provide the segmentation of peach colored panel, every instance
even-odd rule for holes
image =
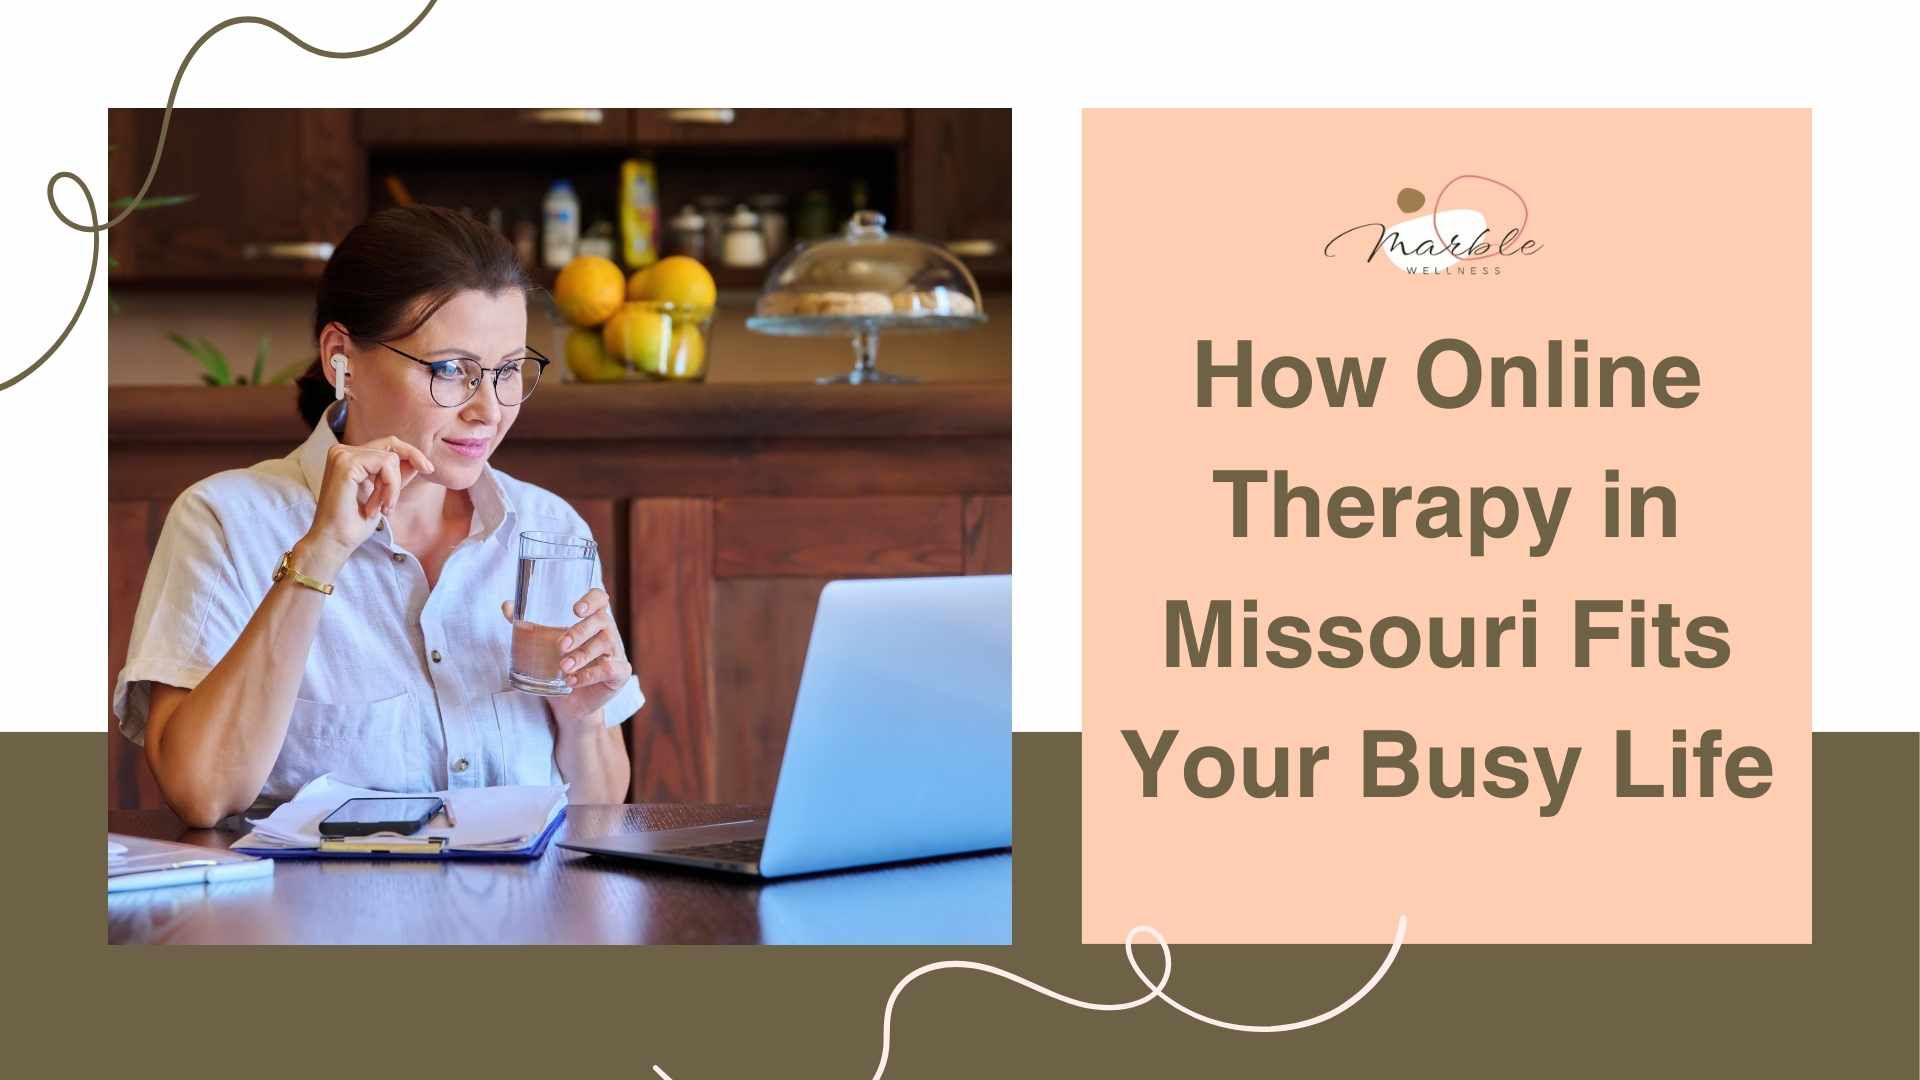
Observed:
[[[1142,922],[1184,942],[1385,942],[1404,911],[1411,942],[1806,942],[1810,940],[1810,114],[1805,111],[1355,111],[1095,111],[1084,122],[1084,939],[1111,943]],[[1524,598],[1538,601],[1539,664],[1488,669],[1166,668],[1164,608],[1171,598],[1192,602],[1257,599],[1261,617],[1518,615]],[[1472,559],[1457,540],[1392,539],[1272,538],[1269,486],[1255,486],[1250,536],[1230,536],[1227,488],[1209,482],[1214,468],[1285,469],[1324,496],[1338,485],[1571,486],[1571,501],[1551,555],[1529,559],[1519,532]],[[1463,337],[1487,357],[1519,353],[1544,361],[1547,340],[1588,338],[1590,355],[1689,356],[1701,369],[1700,399],[1689,409],[1555,409],[1431,408],[1413,381],[1420,348],[1441,336]],[[1395,195],[1410,186],[1431,200],[1450,177],[1491,176],[1523,197],[1537,255],[1487,259],[1501,274],[1410,276],[1350,245],[1324,257],[1325,241],[1350,224],[1404,220]],[[1539,776],[1524,798],[1360,798],[1362,730],[1405,728],[1427,747],[1583,749],[1559,815],[1540,817]],[[1195,341],[1206,337],[1227,361],[1240,337],[1253,340],[1255,368],[1276,355],[1387,356],[1380,398],[1373,409],[1195,407]],[[1613,643],[1584,671],[1571,663],[1574,599],[1641,599],[1727,620],[1732,661],[1715,670],[1631,668]],[[1615,798],[1615,730],[1633,731],[1638,779],[1662,778],[1673,729],[1722,728],[1725,744],[1765,748],[1774,786],[1761,798]],[[1187,749],[1327,746],[1313,798],[1193,797],[1180,776]],[[1678,493],[1678,537],[1607,540],[1601,529],[1603,470]],[[1119,732],[1182,730],[1156,799],[1140,797],[1141,771]],[[1444,207],[1481,207],[1499,234],[1516,211],[1503,190],[1463,180]]]

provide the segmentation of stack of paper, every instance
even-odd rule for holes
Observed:
[[[425,845],[435,838],[445,838],[448,850],[483,851],[515,851],[526,847],[543,834],[566,806],[567,785],[553,786],[504,786],[432,792],[449,806],[454,825],[447,825],[445,816],[438,815],[417,833],[409,836]],[[395,793],[359,788],[324,774],[305,785],[292,799],[278,807],[268,817],[251,822],[254,831],[231,845],[239,849],[318,848],[322,842],[318,824],[348,799],[418,796],[422,793]]]

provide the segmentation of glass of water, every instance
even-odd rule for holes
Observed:
[[[560,665],[565,653],[559,643],[577,619],[572,606],[594,587],[598,574],[596,545],[591,539],[555,533],[523,531],[520,535],[517,581],[513,606],[511,658],[508,680],[511,687],[533,694],[556,696],[572,693]]]

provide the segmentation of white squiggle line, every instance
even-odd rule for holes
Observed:
[[[953,960],[932,962],[914,970],[898,981],[889,996],[883,1013],[881,1054],[872,1080],[881,1080],[890,1057],[892,1016],[895,1004],[906,987],[921,976],[935,971],[955,969],[978,971],[1005,979],[1056,1001],[1087,1010],[1107,1012],[1126,1011],[1159,999],[1188,1017],[1222,1029],[1251,1033],[1274,1033],[1298,1030],[1314,1026],[1339,1016],[1368,995],[1386,975],[1396,959],[1405,938],[1407,919],[1403,913],[1398,918],[1395,934],[1386,956],[1368,981],[1337,1006],[1307,1019],[1274,1025],[1247,1025],[1210,1017],[1184,1005],[1164,992],[1172,971],[1171,947],[1160,932],[1149,926],[1136,926],[1127,933],[1124,944],[1129,966],[1148,992],[1132,1000],[1111,1003],[1086,1001],[1066,995],[1001,968],[973,961]],[[1142,934],[1150,935],[1162,952],[1162,974],[1156,982],[1144,974],[1133,952],[1134,941]],[[662,1080],[673,1080],[659,1065],[653,1065],[653,1072]]]

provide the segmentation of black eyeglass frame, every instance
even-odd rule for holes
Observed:
[[[459,408],[470,402],[477,395],[479,385],[491,372],[494,395],[503,408],[517,407],[532,398],[534,392],[530,391],[511,406],[501,401],[498,381],[502,374],[514,364],[532,360],[537,362],[539,366],[534,385],[535,392],[543,378],[545,370],[553,361],[530,345],[523,347],[529,355],[494,367],[486,367],[473,357],[450,357],[434,361],[420,359],[385,342],[375,340],[374,343],[428,369],[431,396],[432,368],[438,363],[470,361],[482,372],[480,379],[474,380],[466,397],[454,404],[442,404],[435,399],[435,404],[445,408]]]

